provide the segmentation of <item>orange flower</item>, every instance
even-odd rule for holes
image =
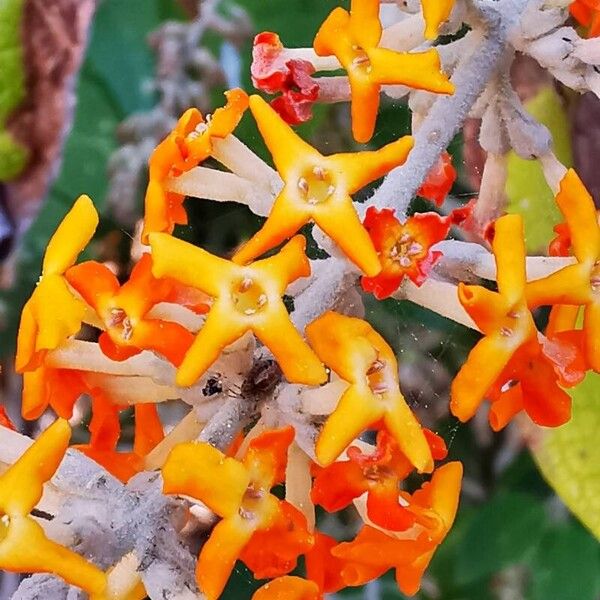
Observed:
[[[358,447],[352,446],[346,450],[349,460],[336,462],[319,471],[315,479],[312,494],[313,501],[324,507],[329,512],[335,512],[344,508],[363,493],[367,493],[367,515],[372,522],[385,529],[395,531],[403,531],[414,525],[418,521],[420,514],[414,512],[407,500],[410,496],[400,490],[400,483],[413,471],[413,466],[402,452],[394,439],[384,428],[377,433],[377,444],[375,452],[371,454],[364,454]],[[447,453],[443,440],[426,428],[424,431],[435,459],[444,459]]]
[[[121,481],[125,483],[134,475],[144,469],[144,457],[165,437],[155,404],[136,404],[134,408],[135,420],[134,444],[132,452],[117,452],[117,446],[121,433],[119,413],[128,407],[114,404],[101,390],[95,389],[90,392],[93,397],[92,402],[92,418],[90,422],[89,429],[91,435],[89,443],[73,446],[106,469],[110,473]]]
[[[152,260],[150,254],[144,254],[132,271],[129,281],[121,287],[116,277],[106,266],[94,261],[85,262],[70,268],[66,274],[66,279],[71,285],[96,312],[107,329],[100,335],[99,344],[104,354],[113,360],[122,361],[140,352],[144,349],[155,351],[164,356],[175,365],[179,365],[193,341],[193,335],[180,324],[156,319],[147,318],[147,314],[155,304],[165,300],[172,294],[175,282],[165,279],[157,279],[152,276]]]
[[[426,24],[425,35],[426,39],[432,40],[436,38],[438,34],[438,30],[441,24],[448,19],[453,8],[455,0],[421,0],[423,15]]]
[[[518,215],[507,215],[496,220],[493,247],[496,262],[498,293],[479,286],[460,284],[458,290],[459,301],[485,335],[470,352],[467,360],[452,383],[450,409],[462,422],[470,419],[475,413],[486,395],[498,379],[509,361],[518,349],[526,345],[535,353],[537,348],[537,331],[525,299],[525,251],[522,218]]]
[[[267,583],[257,590],[253,595],[252,600],[321,600],[321,595],[317,585],[313,582],[294,576],[284,576]]]
[[[256,120],[260,131],[272,155],[277,169],[285,184],[284,188],[276,199],[268,219],[263,226],[234,256],[234,261],[243,264],[276,246],[294,234],[306,223],[313,221],[330,237],[336,242],[349,259],[368,275],[376,275],[380,269],[379,261],[370,239],[362,225],[352,203],[351,195],[370,182],[384,175],[392,168],[403,163],[412,147],[412,137],[406,136],[376,151],[370,152],[347,153],[324,156],[301,139],[277,114],[264,100],[257,96],[250,96],[250,108]]]
[[[576,336],[561,334],[551,339],[540,336],[542,343],[535,340],[526,343],[518,349],[509,361],[487,394],[491,404],[489,415],[489,421],[493,430],[498,431],[505,427],[512,418],[523,409],[538,426],[557,427],[567,422],[571,415],[571,397],[559,386],[570,387],[582,381],[585,375],[586,367]]]
[[[453,94],[454,87],[440,69],[440,58],[435,49],[415,53],[401,52],[378,47],[382,34],[382,27],[379,18],[379,0],[351,0],[350,13],[340,7],[333,10],[321,26],[314,40],[313,46],[318,56],[336,56],[348,74],[351,90],[352,132],[357,142],[368,142],[373,134],[379,106],[381,85],[396,84],[438,93]]]
[[[67,421],[60,419],[52,424],[9,469],[0,476],[0,561],[0,569],[20,573],[49,573],[57,575],[69,583],[82,589],[94,597],[103,593],[107,583],[106,576],[101,570],[70,550],[47,538],[43,528],[29,515],[42,497],[44,484],[50,480],[60,464],[67,449],[71,431]]]
[[[315,530],[314,539],[314,544],[312,548],[305,556],[306,571],[308,579],[316,583],[321,593],[334,593],[347,586],[341,575],[344,564],[340,559],[332,555],[331,550],[337,546],[337,541],[332,537]]]
[[[352,542],[342,543],[332,549],[332,554],[346,563],[341,571],[341,575],[347,586],[361,585],[382,575],[391,568],[395,568],[397,585],[404,594],[413,595],[419,590],[422,576],[433,556],[437,547],[443,540],[452,526],[457,509],[462,475],[462,465],[456,461],[443,465],[434,472],[430,482],[426,483],[411,496],[411,503],[415,510],[419,508],[430,517],[429,527],[417,524],[406,532],[392,535],[366,525]]]
[[[576,264],[568,266],[547,277],[530,282],[526,288],[527,301],[530,307],[559,304],[559,305],[584,306],[584,324],[583,331],[585,356],[588,363],[595,371],[600,372],[600,229],[593,200],[575,171],[570,169],[561,181],[560,188],[556,201],[568,225],[573,253],[577,260]],[[575,309],[570,309],[571,318],[575,317]]]
[[[213,255],[199,248],[165,234],[151,234],[150,239],[154,264],[153,271],[156,277],[169,276],[182,283],[199,289],[215,298],[206,321],[177,371],[176,383],[181,386],[191,386],[218,357],[221,350],[251,330],[273,353],[288,380],[295,383],[318,384],[325,382],[327,376],[322,364],[293,326],[281,297],[290,283],[310,274],[310,267],[304,251],[306,242],[302,236],[296,236],[286,244],[278,254],[246,266],[239,265]]]
[[[336,408],[327,420],[316,443],[316,455],[320,463],[325,466],[331,464],[341,453],[362,431],[382,419],[408,460],[420,471],[431,471],[433,467],[432,454],[422,429],[406,402],[399,388],[398,367],[394,353],[385,341],[367,322],[328,311],[306,327],[307,338],[321,360],[341,378],[348,382],[349,386],[341,397]]]
[[[588,37],[596,37],[600,35],[600,2],[597,0],[575,0],[570,6],[571,15],[584,27],[588,28]]]
[[[451,227],[455,222],[453,215],[443,217],[433,212],[417,213],[407,218],[403,224],[394,215],[395,211],[387,208],[380,210],[370,206],[366,213],[364,224],[378,254],[382,272],[374,277],[361,277],[361,284],[364,290],[372,293],[378,299],[384,299],[392,295],[399,287],[406,276],[418,286],[424,282],[431,268],[443,253],[430,249],[434,244],[445,239]]]
[[[439,206],[441,206],[451,189],[457,177],[457,173],[452,163],[452,158],[448,152],[444,151],[440,156],[436,164],[430,171],[417,193],[419,196],[423,197]]]
[[[282,574],[294,568],[296,557],[312,546],[312,536],[307,532],[305,518],[289,504],[276,498],[270,491],[273,486],[284,481],[287,450],[294,437],[294,429],[289,426],[278,430],[267,431],[251,441],[241,462],[227,456],[207,443],[181,443],[173,449],[163,467],[164,493],[169,494],[185,494],[202,502],[223,519],[216,526],[200,552],[196,574],[199,587],[208,600],[216,600],[222,592],[237,559],[241,556],[252,563],[255,558],[263,572]],[[281,556],[285,556],[284,565],[280,561]],[[253,536],[258,536],[253,544]]]
[[[210,119],[205,122],[200,112],[194,108],[189,109],[182,115],[173,131],[156,147],[149,160],[149,184],[146,192],[144,226],[142,233],[142,241],[146,244],[149,233],[156,232],[172,232],[175,224],[187,224],[187,216],[183,207],[184,195],[165,191],[164,184],[167,178],[177,176],[193,168],[211,155],[213,138],[225,138],[231,134],[241,119],[248,105],[248,98],[245,92],[240,89],[226,91],[227,105],[216,110]]]
[[[23,373],[23,390],[21,408],[21,415],[28,420],[33,420],[39,418],[49,406],[55,411],[58,416],[68,420],[72,417],[74,404],[81,395],[88,390],[81,372],[68,369],[56,369],[43,364],[34,371]]]
[[[17,372],[30,371],[40,366],[47,352],[60,346],[66,339],[79,331],[86,309],[86,305],[72,294],[63,276],[66,270],[74,264],[78,256],[92,238],[98,223],[98,215],[89,196],[80,196],[63,220],[49,242],[44,256],[41,277],[31,297],[24,306],[19,327],[15,365]]]

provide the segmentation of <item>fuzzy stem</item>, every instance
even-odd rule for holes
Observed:
[[[392,170],[370,200],[370,205],[380,208],[386,207],[395,208],[400,216],[404,215],[408,206],[440,155],[448,146],[468,115],[473,105],[480,95],[504,56],[504,51],[510,31],[528,4],[527,0],[501,0],[496,2],[477,3],[477,14],[486,27],[483,40],[457,68],[452,78],[457,91],[451,96],[440,96],[435,102],[415,138],[415,145],[404,165]]]

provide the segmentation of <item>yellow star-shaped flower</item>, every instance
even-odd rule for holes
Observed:
[[[341,397],[336,408],[327,420],[319,437],[315,449],[317,458],[322,465],[330,465],[361,432],[382,419],[405,455],[419,471],[432,471],[433,459],[427,440],[419,423],[407,404],[399,388],[398,367],[394,353],[387,343],[366,321],[329,311],[309,324],[306,329],[307,338],[321,360],[341,378],[350,384]]]
[[[256,120],[260,131],[272,155],[276,167],[285,184],[275,201],[268,219],[263,226],[234,256],[233,261],[243,264],[255,258],[290,237],[308,222],[313,221],[329,236],[333,239],[350,260],[369,276],[375,276],[382,268],[371,240],[360,220],[352,203],[351,195],[372,181],[384,175],[394,167],[404,163],[413,143],[411,136],[406,136],[376,151],[346,153],[324,156],[300,138],[260,96],[250,96],[250,108]]]
[[[303,236],[295,236],[274,256],[243,266],[215,256],[204,250],[165,234],[156,233],[149,236],[153,259],[153,272],[156,277],[169,276],[184,284],[201,290],[215,298],[206,320],[184,358],[177,372],[176,383],[181,386],[191,386],[215,361],[223,349],[249,331],[253,332],[260,341],[271,350],[287,379],[292,382],[316,385],[328,379],[324,367],[292,324],[282,299],[285,290],[292,281],[310,275],[310,266],[304,251],[306,243]]]
[[[68,447],[71,431],[67,421],[58,418],[0,478],[0,569],[20,573],[51,573],[84,590],[93,598],[103,598],[107,582],[106,574],[79,555],[47,538],[43,528],[29,515],[42,497],[44,483],[49,481],[59,466]]]
[[[313,46],[318,56],[335,56],[347,72],[351,89],[352,132],[358,142],[368,142],[373,134],[379,106],[381,86],[396,84],[437,93],[452,94],[455,87],[441,71],[438,52],[433,48],[424,52],[400,52],[378,47],[382,34],[382,27],[379,17],[379,0],[352,0],[350,12],[340,7],[333,10],[324,22],[316,35]],[[443,7],[433,8],[425,1],[424,12],[428,25],[427,30],[429,34],[437,30],[436,20],[444,15]],[[445,5],[447,0],[432,0]]]

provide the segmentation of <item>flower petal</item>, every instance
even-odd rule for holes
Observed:
[[[73,265],[81,252],[90,241],[95,231],[99,221],[97,212],[90,198],[83,194],[76,201],[71,209],[67,214],[48,243],[43,261],[42,275],[53,274],[58,275],[64,273],[69,267]]]
[[[319,589],[316,583],[294,576],[284,576],[273,580],[265,584],[254,593],[252,600],[320,600],[321,596]]]
[[[217,514],[226,517],[237,515],[241,502],[250,482],[250,478],[243,465],[235,459],[226,457],[223,453],[207,443],[183,443],[175,446],[169,455],[162,469],[164,483],[163,490],[165,494],[183,494],[191,496],[201,501]],[[225,531],[231,531],[226,526]]]
[[[203,546],[199,556],[196,571],[196,576],[199,588],[208,600],[217,600],[221,594],[234,567],[235,562],[253,534],[253,530],[244,524],[241,518],[237,514],[233,517],[224,519],[215,526],[209,538]]]
[[[79,587],[93,596],[102,594],[106,586],[106,575],[99,568],[85,560],[83,557],[47,538],[41,526],[31,518],[17,515],[11,517],[5,536],[0,542],[0,568],[17,573],[49,573],[57,575],[70,584]]]
[[[46,429],[28,449],[23,453],[19,459],[0,476],[0,510],[9,516],[18,515],[26,515],[35,507],[42,497],[43,486],[54,474],[61,462],[67,449],[72,430],[65,419],[57,419],[50,427]]]
[[[396,84],[409,86],[414,89],[425,90],[432,92],[444,94],[454,94],[455,87],[441,70],[440,58],[437,50],[433,49],[422,52],[399,52],[383,48],[371,48],[366,51],[371,63],[372,69],[370,73],[370,78],[373,83],[382,84]]]

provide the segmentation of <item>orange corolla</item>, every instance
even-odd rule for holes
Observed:
[[[42,497],[44,483],[49,481],[59,466],[68,447],[71,431],[67,421],[58,419],[41,435],[9,469],[0,476],[0,569],[20,573],[51,573],[84,590],[93,598],[100,598],[107,585],[106,575],[98,568],[67,548],[47,538],[43,528],[29,515]]]
[[[434,212],[417,213],[402,222],[395,216],[395,210],[385,208],[381,210],[369,206],[366,213],[364,224],[377,252],[381,266],[381,272],[374,277],[361,277],[361,284],[364,290],[372,293],[379,300],[390,297],[399,287],[406,276],[417,285],[421,285],[427,277],[429,272],[442,253],[430,248],[436,243],[445,239],[454,221],[451,215],[443,217]]]
[[[307,578],[316,583],[321,593],[334,593],[347,586],[341,576],[342,568],[344,565],[343,561],[332,555],[331,550],[339,544],[336,539],[315,529],[313,546],[305,556],[305,561]]]
[[[272,487],[284,481],[287,458],[287,450],[294,437],[294,429],[290,426],[280,429],[267,431],[251,441],[241,462],[229,457],[207,443],[181,443],[173,449],[163,467],[164,493],[169,494],[184,494],[202,502],[223,519],[215,527],[200,553],[196,573],[199,588],[208,600],[216,600],[222,593],[236,561],[240,557],[252,567],[254,559],[259,564],[262,576],[268,572],[272,576],[284,575],[295,567],[297,557],[312,546],[312,536],[307,530],[306,520],[295,508],[270,493]]]
[[[265,584],[254,593],[252,600],[320,600],[322,596],[317,585],[314,582],[294,576],[284,576],[273,580]]]
[[[406,136],[375,151],[346,153],[324,156],[300,138],[267,103],[258,96],[250,96],[250,108],[256,120],[260,131],[272,155],[276,167],[285,184],[275,201],[270,214],[263,226],[234,256],[234,261],[243,264],[271,249],[290,237],[308,222],[314,221],[328,236],[332,238],[349,259],[368,275],[376,275],[381,268],[372,243],[357,214],[352,202],[351,195],[370,182],[384,175],[394,167],[404,163],[413,143],[411,136]]]
[[[584,306],[583,335],[585,356],[588,363],[595,371],[600,372],[600,228],[593,199],[574,170],[570,169],[561,181],[556,200],[569,228],[571,247],[577,262],[562,269],[547,277],[530,282],[526,289],[527,301],[530,307],[536,307],[542,305],[565,305],[575,307]],[[566,309],[574,321],[577,308]]]
[[[134,408],[135,425],[133,450],[129,452],[116,451],[121,433],[119,413],[128,407],[114,404],[106,394],[97,389],[91,391],[92,396],[92,418],[89,425],[90,439],[88,443],[73,446],[99,464],[103,466],[106,470],[124,483],[144,468],[144,457],[163,439],[164,433],[155,404],[136,404]]]
[[[78,256],[91,239],[98,224],[98,215],[89,196],[80,196],[59,226],[49,242],[44,257],[40,279],[31,297],[25,305],[22,312],[18,335],[15,367],[18,372],[30,371],[40,366],[48,350],[55,349],[69,337],[78,332],[86,311],[86,305],[71,292],[63,276],[66,270],[74,264]]]
[[[373,134],[379,106],[381,85],[396,84],[438,93],[450,94],[454,93],[454,86],[441,71],[440,60],[437,50],[432,49],[422,52],[400,52],[378,47],[382,36],[382,27],[379,17],[380,0],[351,0],[350,12],[338,6],[331,12],[318,31],[313,44],[316,53],[320,56],[335,56],[347,72],[351,90],[352,132],[358,142],[368,142]]]
[[[306,327],[307,338],[321,360],[349,385],[341,397],[335,410],[327,419],[316,443],[316,455],[320,463],[325,466],[331,464],[341,453],[363,430],[382,420],[397,442],[402,452],[419,471],[431,471],[433,467],[432,453],[422,428],[407,404],[399,388],[398,367],[394,352],[380,335],[365,321],[328,311]]]
[[[481,286],[459,284],[458,295],[462,305],[485,335],[474,347],[453,382],[451,388],[450,411],[463,422],[472,417],[517,350],[527,344],[537,349],[537,330],[525,298],[526,273],[525,268],[525,250],[522,218],[518,215],[505,215],[495,222],[495,233],[492,245],[496,263],[498,292],[491,291]]]
[[[216,110],[210,119],[205,120],[197,109],[191,108],[184,113],[171,133],[156,147],[149,160],[149,182],[145,198],[145,211],[142,241],[147,244],[147,235],[152,232],[172,232],[175,224],[187,224],[187,216],[183,207],[184,195],[166,191],[164,187],[165,181],[170,177],[176,177],[196,166],[211,155],[213,138],[223,139],[231,134],[241,119],[248,105],[248,96],[241,88],[226,91],[227,105]]]
[[[321,384],[327,379],[325,369],[315,354],[304,341],[291,322],[282,297],[288,285],[296,279],[310,275],[310,266],[305,253],[306,240],[303,236],[295,236],[275,255],[246,266],[242,266],[210,254],[204,250],[165,234],[150,234],[153,259],[153,272],[156,277],[169,276],[185,285],[197,288],[215,298],[205,322],[187,353],[177,372],[176,381],[179,386],[191,386],[218,357],[223,349],[249,331],[253,332],[273,353],[287,379],[294,383]]]
[[[425,33],[425,37],[430,40],[437,38],[438,30],[441,24],[448,19],[455,3],[455,0],[421,0],[423,16],[426,24]]]
[[[588,29],[587,33],[588,37],[596,37],[600,35],[600,0],[575,0],[570,6],[570,11],[572,15],[580,24]]]
[[[382,575],[391,568],[395,568],[397,585],[404,594],[413,595],[419,590],[422,576],[438,546],[443,540],[453,524],[458,504],[462,475],[462,465],[458,462],[452,462],[439,467],[433,474],[431,480],[411,495],[411,504],[415,510],[419,509],[429,518],[426,526],[420,523],[405,532],[394,534],[389,534],[369,526],[364,526],[354,541],[340,544],[332,549],[331,554],[345,562],[340,574],[347,586],[361,585]]]
[[[99,344],[104,354],[113,360],[122,361],[144,350],[153,350],[165,357],[175,365],[179,365],[193,341],[193,335],[180,324],[159,319],[151,319],[147,315],[154,305],[168,299],[172,295],[175,282],[168,279],[157,279],[152,274],[152,260],[150,254],[144,254],[132,271],[129,280],[121,286],[117,278],[108,267],[94,261],[85,262],[70,268],[66,273],[67,281],[95,311],[107,329],[99,337]]]
[[[421,515],[420,511],[413,511],[409,501],[410,495],[400,490],[400,484],[413,470],[413,466],[400,449],[396,441],[384,428],[377,433],[377,444],[375,452],[368,454],[363,453],[358,447],[352,446],[346,450],[349,460],[336,462],[319,471],[315,479],[311,495],[314,502],[322,506],[329,512],[335,512],[344,508],[363,493],[367,493],[367,514],[370,520],[378,526],[391,531],[404,531],[418,522]],[[423,429],[435,460],[442,460],[447,454],[446,447],[442,439],[431,431]]]
[[[49,406],[53,409],[58,416],[67,419],[72,417],[74,404],[80,396],[89,390],[80,371],[68,369],[57,369],[43,364],[35,370],[23,373],[23,389],[21,411],[23,418],[30,420],[39,418]]]
[[[561,332],[549,338],[540,335],[539,340],[532,340],[519,347],[502,371],[494,385],[487,391],[487,396],[491,403],[489,415],[489,421],[493,430],[500,431],[518,413],[523,409],[536,424],[548,427],[557,427],[567,422],[571,415],[571,398],[561,387],[572,387],[583,380],[586,370],[586,364],[581,351],[578,332]]]

